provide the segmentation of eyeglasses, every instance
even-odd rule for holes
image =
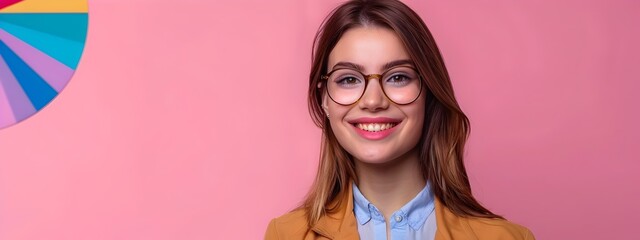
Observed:
[[[337,68],[320,78],[327,81],[326,86],[329,97],[335,102],[341,105],[350,105],[355,103],[361,99],[371,78],[377,78],[386,97],[391,101],[400,105],[405,105],[414,102],[420,96],[422,89],[422,83],[420,76],[414,68],[406,66],[399,66],[387,70],[381,74],[373,74],[365,75],[361,72],[355,69],[349,68]]]

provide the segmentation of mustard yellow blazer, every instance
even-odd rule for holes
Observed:
[[[265,238],[267,240],[302,240],[335,239],[344,240],[359,239],[359,235],[353,210],[353,198],[351,194],[343,194],[345,199],[342,202],[335,213],[324,215],[315,226],[309,227],[303,210],[298,210],[294,211],[272,220],[268,226]],[[466,217],[461,217],[454,214],[447,208],[436,198],[435,203],[435,208],[437,231],[436,229],[435,240],[481,240],[485,239],[496,240],[531,240],[535,239],[532,233],[526,228],[516,224],[501,219],[497,219]]]

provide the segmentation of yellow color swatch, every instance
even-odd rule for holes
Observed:
[[[87,0],[25,0],[0,10],[0,13],[84,13],[88,12],[88,5]]]

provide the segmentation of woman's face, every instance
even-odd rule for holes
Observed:
[[[425,101],[424,92],[415,102],[405,105],[398,105],[388,99],[384,93],[377,78],[371,78],[368,83],[363,96],[356,103],[346,106],[335,103],[324,91],[323,106],[329,115],[330,125],[341,146],[360,162],[375,164],[389,163],[414,150],[412,153],[416,153],[415,148],[420,139],[424,121]],[[329,55],[327,72],[345,64],[362,66],[361,72],[366,75],[382,73],[387,69],[383,69],[384,65],[399,60],[409,60],[410,58],[403,44],[394,31],[387,28],[370,26],[353,28],[345,32]],[[412,66],[406,64],[402,66]]]

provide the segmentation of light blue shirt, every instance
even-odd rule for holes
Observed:
[[[390,228],[390,237],[394,240],[429,240],[434,239],[436,230],[436,221],[434,209],[435,199],[429,183],[427,182],[425,188],[413,199],[397,211],[392,214],[389,220]],[[361,240],[386,240],[387,236],[385,219],[381,212],[363,196],[357,186],[353,183],[354,212],[358,225],[358,230]]]

